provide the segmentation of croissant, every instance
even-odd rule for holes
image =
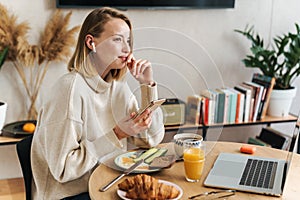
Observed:
[[[172,199],[177,197],[179,193],[179,192],[175,187],[161,183],[159,183],[158,189],[159,187],[158,195],[158,199]]]
[[[127,178],[119,184],[118,183],[118,187],[120,190],[127,191],[133,188],[135,183],[134,184],[134,179],[132,178]]]
[[[167,185],[163,183],[159,183],[157,179],[156,179],[151,176],[144,174],[140,174],[133,177],[128,178],[121,182],[118,186],[120,190],[126,191],[126,197],[131,199],[148,200],[158,200],[171,199],[175,198],[179,195],[179,191],[173,186]]]

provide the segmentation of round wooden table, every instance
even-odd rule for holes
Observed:
[[[220,152],[239,153],[239,149],[243,144],[239,143],[223,142],[206,142],[207,148],[207,152],[205,165],[203,175],[199,183],[190,183],[185,180],[184,173],[183,162],[181,161],[177,162],[170,168],[148,174],[156,178],[172,182],[181,187],[183,191],[183,195],[181,199],[188,199],[188,197],[197,194],[217,190],[216,188],[205,187],[203,183],[213,164]],[[239,200],[244,199],[256,200],[263,199],[281,199],[294,200],[299,199],[300,195],[300,155],[294,153],[291,166],[288,175],[283,194],[281,197],[275,197],[243,192],[238,192],[233,196],[232,196],[227,199],[235,199]],[[94,171],[91,176],[89,182],[89,192],[91,199],[99,200],[100,199],[120,199],[117,194],[117,184],[125,179],[125,177],[118,182],[105,192],[100,192],[99,189],[118,176],[121,172],[113,169],[101,163]],[[268,147],[256,146],[257,149],[254,155],[268,157],[284,159],[286,158],[287,152],[280,150]],[[170,149],[168,152],[173,152],[173,146],[172,142],[167,144],[161,144]],[[134,176],[134,174],[128,176]]]

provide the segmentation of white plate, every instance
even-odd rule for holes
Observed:
[[[165,183],[163,184],[169,185],[174,187],[179,191],[179,195],[175,198],[169,200],[177,200],[181,198],[183,194],[183,190],[177,185],[171,182],[163,180],[159,180],[160,183]],[[118,195],[121,199],[126,200],[131,200],[133,199],[126,198],[126,192],[118,189],[117,192]]]
[[[128,152],[120,155],[116,157],[114,161],[116,165],[124,170],[127,169],[135,163],[133,162],[124,162],[124,160],[130,160],[131,157],[137,153],[137,151],[131,151],[133,152]],[[135,169],[132,173],[146,173],[158,171],[161,169],[149,169],[149,165],[145,163],[143,163]]]

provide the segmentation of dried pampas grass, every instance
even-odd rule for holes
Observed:
[[[39,93],[42,84],[50,63],[56,61],[66,61],[71,54],[71,48],[75,43],[75,36],[80,27],[76,26],[70,29],[68,27],[72,13],[73,12],[69,12],[65,15],[59,10],[56,11],[50,19],[41,35],[40,42],[38,45],[32,45],[28,43],[27,35],[30,28],[27,22],[17,23],[17,17],[14,15],[9,15],[7,10],[4,6],[0,4],[0,11],[1,15],[0,22],[0,51],[1,51],[8,47],[9,51],[6,60],[12,62],[22,81],[26,90],[26,92],[31,101],[30,107],[29,107],[27,119],[37,119],[37,112],[35,107],[35,103]],[[30,72],[28,80],[24,69],[29,67],[29,72]]]
[[[52,61],[56,60],[57,61],[62,61],[66,59],[71,53],[69,47],[75,43],[74,35],[79,31],[79,26],[73,28],[68,31],[67,24],[69,24],[70,19],[72,12],[68,12],[64,17],[60,10],[57,10],[51,20],[47,25],[41,37],[41,50],[40,54],[39,63],[41,63],[45,60]]]
[[[5,47],[9,47],[9,51],[7,57],[5,58],[9,61],[15,61],[18,59],[19,53],[20,43],[26,43],[27,41],[27,34],[30,29],[30,28],[27,22],[17,23],[17,17],[14,15],[9,15],[7,10],[4,6],[0,4],[0,11],[1,15],[0,22],[0,51],[2,51]]]

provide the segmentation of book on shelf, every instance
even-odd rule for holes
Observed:
[[[249,116],[249,121],[253,121],[254,107],[255,96],[255,92],[256,92],[254,88],[244,83],[241,83],[242,86],[248,89],[250,89],[251,93],[250,107]]]
[[[211,124],[212,122],[212,116],[213,112],[212,111],[212,107],[213,103],[211,99],[206,97],[203,97],[203,111],[204,115],[203,118],[204,116],[203,120],[205,124]]]
[[[253,113],[253,107],[254,103],[253,105],[254,99],[254,92],[253,88],[245,84],[241,83],[241,86],[247,89],[247,93],[248,91],[250,95],[249,100],[249,114],[247,123],[249,121],[252,121]]]
[[[225,111],[226,109],[226,118],[223,120],[226,121],[228,123],[235,123],[236,111],[237,98],[237,94],[231,91],[230,88],[225,88],[221,90],[226,94],[226,96],[227,100],[225,106],[226,106]]]
[[[223,123],[228,123],[229,121],[229,111],[230,107],[229,109],[230,101],[230,97],[228,93],[229,92],[224,91],[224,89],[221,89],[219,90],[223,92],[225,96],[224,103],[224,112]]]
[[[223,123],[228,123],[229,112],[228,111],[229,99],[230,101],[229,96],[229,94],[223,91],[223,89],[221,89],[219,90],[223,92],[225,96],[224,101],[224,110],[223,119]]]
[[[231,106],[230,115],[230,123],[235,123],[236,119],[237,105],[237,93],[228,89],[228,90],[231,94],[231,103],[230,108]]]
[[[244,93],[244,98],[243,119],[244,122],[248,122],[249,120],[250,112],[251,100],[252,98],[251,89],[248,88],[241,85],[237,85],[233,87],[235,88],[234,89],[242,93],[243,95]]]
[[[213,95],[214,101],[215,99],[215,103],[214,118],[214,122],[212,123],[217,123],[217,119],[219,114],[218,111],[219,113],[218,109],[219,97],[217,92],[211,89],[209,89],[210,91]]]
[[[217,92],[218,100],[216,107],[218,111],[216,122],[217,123],[224,123],[224,119],[225,107],[225,93],[219,89],[214,90]]]
[[[236,94],[237,98],[236,104],[236,108],[235,123],[239,123],[243,122],[244,108],[245,95],[241,92],[240,92],[237,90],[233,88],[229,88],[229,90]]]
[[[209,124],[210,123],[211,113],[211,101],[210,99],[206,97],[202,97],[202,108],[200,108],[200,111],[203,111],[199,113],[201,114],[199,115],[202,115],[201,119],[203,119],[203,123],[205,124]],[[201,124],[201,120],[199,120],[199,124]]]
[[[250,121],[253,121],[254,109],[254,98],[251,98],[250,107],[250,112],[248,113],[250,113],[249,117]]]
[[[266,76],[262,74],[256,73],[254,73],[252,78],[252,82],[256,83],[263,86],[264,88],[264,90],[262,98],[262,104],[259,111],[259,120],[264,118],[266,115],[270,99],[271,93],[275,84],[275,78],[273,77]]]
[[[202,97],[199,95],[192,95],[187,97],[186,108],[186,121],[196,125],[200,124],[199,123],[200,120],[201,122],[200,116],[201,118]]]
[[[204,106],[205,106],[204,103],[204,98],[201,97],[200,104],[199,110],[200,108],[199,113],[200,113],[199,118],[197,123],[200,124],[201,124],[205,125],[204,118],[204,111],[205,113]]]
[[[214,91],[210,89],[200,90],[200,95],[205,99],[204,102],[204,113],[207,113],[205,114],[204,115],[204,123],[208,124],[212,124],[216,122],[216,118],[217,114],[216,110],[217,98],[217,93]]]
[[[251,97],[250,110],[249,117],[249,121],[253,121],[255,109],[255,100],[257,97],[256,88],[244,82],[243,81],[242,86],[243,86],[251,90]]]
[[[258,117],[258,112],[261,105],[261,101],[264,89],[264,87],[258,84],[253,82],[246,81],[244,82],[243,83],[253,88],[254,94],[253,98],[254,98],[253,116],[252,121],[256,121]]]

